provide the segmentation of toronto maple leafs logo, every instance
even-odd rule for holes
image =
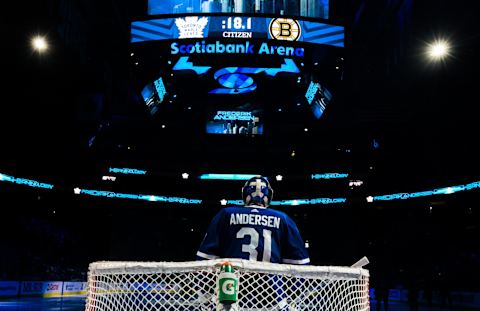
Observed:
[[[198,16],[189,16],[184,18],[186,19],[180,18],[175,19],[175,23],[179,31],[179,39],[196,38],[205,38],[203,33],[206,26],[208,22],[208,18],[206,17],[199,18]]]

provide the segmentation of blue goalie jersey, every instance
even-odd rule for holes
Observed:
[[[289,216],[282,212],[257,206],[238,206],[225,208],[219,211],[210,223],[206,234],[197,253],[197,259],[236,258],[276,263],[299,264],[308,264],[310,260],[302,238],[296,224]]]

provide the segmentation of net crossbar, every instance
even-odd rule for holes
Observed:
[[[220,271],[219,266],[227,259],[215,259],[217,260],[182,262],[98,262],[90,264],[88,276],[88,290],[86,311],[119,311],[148,310],[163,311],[186,310],[197,311],[217,310],[217,278]],[[369,271],[361,268],[322,266],[304,266],[267,263],[234,259],[228,259],[232,264],[239,281],[237,310],[290,311],[310,310],[361,311],[370,311],[369,296]]]

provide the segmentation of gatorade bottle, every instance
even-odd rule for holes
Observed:
[[[238,286],[238,281],[237,277],[234,273],[234,270],[230,262],[226,262],[222,264],[220,273],[218,277],[218,299],[219,303],[227,308],[224,309],[230,310],[233,304],[237,301],[238,297],[238,292],[237,294]]]

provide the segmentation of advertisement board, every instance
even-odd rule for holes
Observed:
[[[58,297],[62,295],[62,288],[63,282],[59,281],[48,282],[32,281],[26,281],[21,283],[21,287],[20,296],[32,296],[53,297]]]
[[[20,287],[20,283],[15,281],[0,281],[0,297],[9,297],[18,295],[18,294]]]

